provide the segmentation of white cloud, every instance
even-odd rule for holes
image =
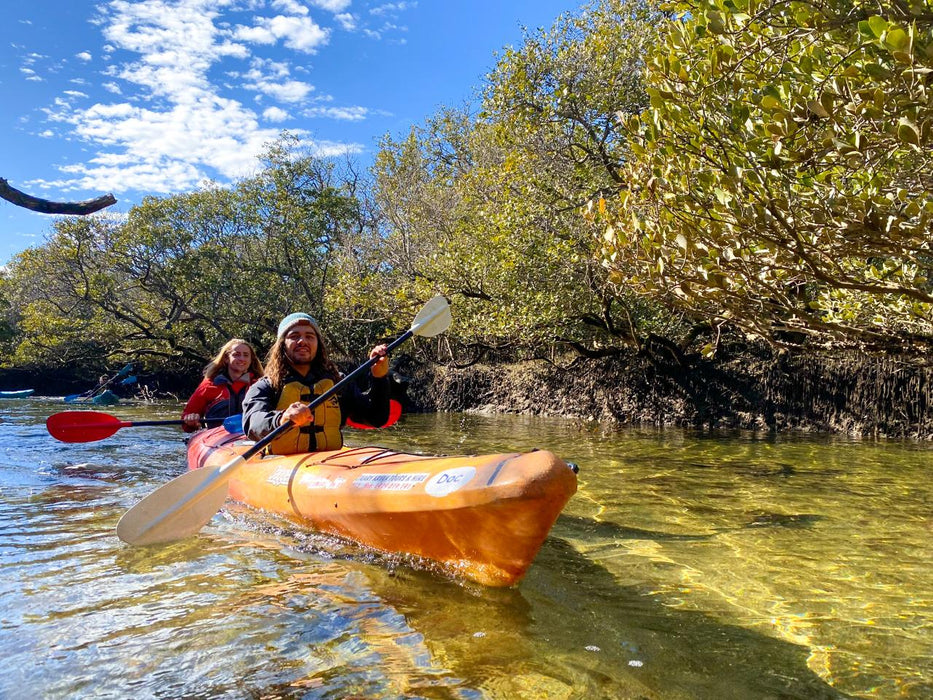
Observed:
[[[399,2],[397,3],[387,3],[370,9],[370,14],[381,16],[391,14],[396,14],[403,11],[416,8],[417,6],[417,2]]]
[[[349,154],[354,154],[363,152],[363,147],[359,144],[348,144],[329,141],[316,141],[311,149],[315,156],[322,158],[334,157]]]
[[[251,70],[241,75],[234,74],[233,77],[241,79],[243,87],[271,96],[281,102],[296,103],[303,101],[314,89],[312,85],[290,78],[290,71],[288,65],[282,62],[260,59],[252,61]]]
[[[352,13],[342,13],[335,15],[335,18],[344,30],[349,31],[355,30],[357,25],[357,19]]]
[[[351,0],[311,0],[313,5],[325,10],[335,13],[341,12],[351,5]]]
[[[241,25],[236,28],[234,35],[237,39],[251,43],[271,45],[275,43],[277,39],[269,27],[265,26],[246,27]]]
[[[92,55],[86,51],[82,51],[74,55],[79,59],[85,61],[89,61],[92,59]]]
[[[61,180],[34,180],[31,185],[63,191],[82,190],[122,192],[132,190],[166,194],[192,189],[207,179],[234,179],[256,171],[256,155],[280,133],[270,125],[292,118],[284,108],[269,105],[260,114],[220,90],[246,90],[290,104],[299,104],[311,94],[315,86],[292,78],[288,61],[274,61],[251,54],[258,46],[279,43],[296,52],[308,55],[328,42],[328,33],[309,18],[307,8],[296,0],[271,0],[277,16],[254,18],[249,25],[227,23],[223,14],[227,9],[260,11],[268,5],[257,0],[108,0],[99,22],[104,39],[100,51],[110,62],[104,73],[110,79],[101,86],[115,95],[127,95],[126,101],[75,108],[74,98],[88,96],[72,89],[45,111],[50,122],[66,127],[94,153],[86,162],[61,166]],[[360,144],[308,141],[309,148],[321,157],[362,152]],[[244,72],[225,65],[222,74],[233,79],[227,86],[213,83],[213,76],[222,61],[250,61]],[[362,119],[367,110],[353,107],[320,115],[341,119]],[[315,0],[314,5],[335,11],[349,6],[348,0]],[[31,68],[23,69],[30,79],[41,80]],[[305,138],[307,133],[293,128],[292,133]]]
[[[282,122],[287,120],[290,118],[290,114],[286,111],[277,107],[269,107],[263,111],[262,116],[264,120],[271,122]]]
[[[104,149],[86,163],[61,167],[62,172],[77,177],[50,184],[62,189],[104,189],[116,192],[135,189],[164,194],[192,188],[208,177],[205,167],[215,170],[225,178],[242,177],[255,169],[255,156],[265,144],[277,137],[278,131],[259,128],[254,114],[233,101],[215,97],[205,97],[206,103],[180,104],[167,111],[160,112],[126,104],[107,105],[97,104],[72,116],[51,115],[71,124],[79,137]]]
[[[251,62],[251,70],[263,74],[269,78],[285,78],[290,77],[290,68],[289,64],[283,61],[277,61],[270,59],[254,58]]]
[[[233,35],[238,40],[267,45],[273,44],[280,40],[289,48],[307,53],[315,53],[318,47],[327,43],[329,38],[329,31],[321,27],[308,17],[278,15],[270,18],[264,17],[254,17],[255,25],[251,27],[240,25],[235,28]]]
[[[242,59],[247,59],[251,56],[249,49],[241,44],[225,41],[220,45],[218,47],[218,53],[223,56]]]
[[[352,107],[315,107],[305,111],[303,115],[309,117],[323,117],[349,121],[360,121],[366,118],[369,113],[368,108],[358,106]]]
[[[272,0],[271,5],[276,10],[294,15],[308,15],[308,8],[304,5],[296,0]]]
[[[292,103],[302,102],[313,89],[313,86],[303,82],[295,80],[289,80],[282,83],[274,83],[263,81],[247,86],[248,87],[253,87],[257,90],[274,98],[281,102]]]

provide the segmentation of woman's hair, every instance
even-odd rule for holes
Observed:
[[[268,352],[265,362],[265,376],[268,377],[274,390],[279,392],[284,384],[284,380],[291,367],[285,351],[285,339],[284,335],[277,339]],[[336,382],[340,376],[339,371],[334,363],[330,360],[321,334],[317,327],[312,325],[318,341],[316,354],[311,362],[311,371],[317,378],[330,377]]]
[[[254,379],[262,376],[264,369],[253,346],[245,340],[238,338],[233,338],[226,343],[209,363],[205,367],[203,373],[204,377],[211,380],[215,378],[219,373],[224,372],[228,369],[228,362],[227,355],[234,347],[241,344],[245,345],[250,349],[251,355],[251,361],[247,371],[251,374]]]

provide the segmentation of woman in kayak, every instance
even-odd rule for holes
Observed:
[[[273,454],[288,454],[337,449],[343,445],[341,428],[349,418],[356,422],[376,426],[384,425],[389,415],[389,397],[388,362],[385,345],[376,345],[368,356],[381,358],[372,365],[367,390],[353,383],[338,395],[333,395],[312,411],[307,404],[333,386],[342,376],[330,359],[316,322],[309,314],[295,313],[283,319],[278,328],[277,338],[266,359],[265,375],[247,391],[243,406],[244,431],[250,439],[257,441],[288,420],[296,426],[271,442],[266,451]]]
[[[184,407],[182,418],[184,432],[191,432],[195,431],[206,421],[211,428],[227,417],[241,413],[243,400],[247,390],[263,373],[263,367],[251,345],[243,339],[235,338],[228,341],[205,368],[202,380]]]

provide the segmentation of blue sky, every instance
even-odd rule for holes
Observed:
[[[6,6],[0,29],[0,175],[14,187],[35,196],[58,201],[85,200],[111,191],[119,202],[107,211],[124,212],[147,195],[164,195],[193,190],[207,178],[226,183],[255,171],[257,153],[283,129],[297,133],[322,156],[350,153],[367,166],[382,134],[400,135],[444,105],[457,105],[470,98],[504,46],[520,46],[523,29],[549,28],[560,13],[577,10],[579,3],[568,0],[427,0],[391,2],[360,0],[38,0]],[[24,248],[42,243],[54,219],[0,201],[0,266]]]

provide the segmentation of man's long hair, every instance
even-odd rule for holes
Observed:
[[[253,346],[245,340],[238,338],[233,338],[226,343],[209,363],[204,367],[203,376],[211,381],[222,372],[227,373],[229,362],[227,356],[230,351],[237,345],[243,344],[249,348],[251,353],[251,361],[247,370],[254,381],[263,375],[264,369]]]
[[[278,338],[268,352],[265,362],[265,376],[268,377],[273,388],[277,392],[281,390],[286,376],[292,368],[285,351],[285,336]],[[311,362],[311,374],[317,378],[331,377],[336,383],[341,375],[335,364],[330,361],[321,333],[316,327],[311,325],[317,337],[317,351]]]

